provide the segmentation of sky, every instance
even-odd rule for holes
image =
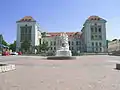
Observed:
[[[50,32],[59,32],[64,31],[68,32],[81,31],[83,25],[85,21],[88,17],[92,15],[96,15],[107,20],[106,26],[107,34],[107,39],[110,40],[114,39],[115,38],[120,38],[120,9],[120,0],[0,0],[0,33],[3,34],[4,39],[9,43],[12,43],[15,39],[16,41],[16,21],[24,17],[25,16],[31,16],[36,20],[37,20],[40,25],[41,29]]]

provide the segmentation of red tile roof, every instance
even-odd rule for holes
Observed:
[[[78,34],[80,38],[81,32],[66,32],[66,33],[70,39],[71,36],[71,38],[74,37],[75,33],[77,33],[77,36]],[[50,32],[46,34],[51,35],[49,37],[61,36],[59,35],[64,32]]]
[[[30,16],[26,16],[21,19],[16,22],[26,22],[35,21],[37,20],[32,19],[34,18]]]
[[[103,19],[98,16],[91,16],[87,19],[90,20],[101,20]]]

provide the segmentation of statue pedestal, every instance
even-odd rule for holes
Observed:
[[[58,49],[56,52],[56,56],[72,56],[71,50],[69,50],[69,46],[65,46],[67,47],[61,47],[59,51]]]
[[[56,56],[72,56],[72,54],[70,50],[57,50],[56,52]]]

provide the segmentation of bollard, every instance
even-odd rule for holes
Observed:
[[[0,66],[0,72],[2,72],[2,68]]]
[[[119,70],[120,70],[120,64],[117,63],[116,65],[116,69]]]

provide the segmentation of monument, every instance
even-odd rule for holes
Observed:
[[[69,50],[68,36],[66,33],[61,33],[61,34],[57,39],[59,40],[56,40],[57,42],[56,55],[54,56],[50,56],[46,58],[49,59],[53,59],[59,60],[63,59],[61,60],[66,59],[74,59],[76,58],[72,56],[71,50]]]
[[[59,48],[57,48],[56,55],[57,56],[72,56],[72,54],[70,50],[69,49],[68,39],[68,35],[65,33],[61,33],[60,37],[59,35],[59,40],[57,40],[59,44]]]

